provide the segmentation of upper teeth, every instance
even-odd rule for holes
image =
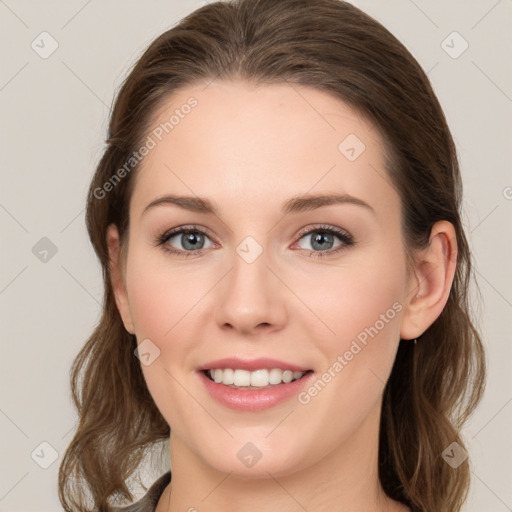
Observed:
[[[277,369],[261,369],[254,371],[250,371],[239,369],[224,369],[211,369],[207,371],[215,382],[227,385],[263,387],[270,385],[280,384],[282,382],[288,383],[294,380],[301,378],[305,372]]]

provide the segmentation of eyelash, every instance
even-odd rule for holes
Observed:
[[[319,259],[335,255],[355,244],[354,238],[348,232],[332,226],[323,225],[308,230],[300,234],[299,240],[305,236],[316,232],[332,234],[338,237],[342,243],[339,247],[325,251],[310,251],[309,257],[315,258]],[[173,249],[165,245],[169,239],[179,234],[188,233],[200,233],[210,238],[204,230],[194,225],[184,226],[167,231],[157,237],[155,241],[155,246],[161,246],[165,252],[182,257],[188,257],[197,255],[202,249],[194,251],[185,251]]]

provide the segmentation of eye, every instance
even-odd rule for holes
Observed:
[[[306,250],[311,251],[310,257],[319,258],[333,255],[355,244],[352,235],[342,229],[331,226],[321,226],[309,230],[301,235],[301,240],[304,239],[309,243],[312,249],[302,247]],[[338,240],[338,246],[335,245],[337,238]]]
[[[197,254],[197,252],[210,247],[214,244],[205,246],[205,240],[209,238],[205,231],[195,226],[183,226],[168,231],[157,237],[156,245],[162,246],[165,251],[185,257]]]
[[[157,237],[155,245],[162,247],[164,251],[179,256],[187,257],[196,255],[205,249],[215,246],[206,232],[195,225],[178,227],[167,231]],[[303,249],[310,252],[309,257],[320,258],[334,255],[342,251],[355,244],[353,237],[346,231],[333,226],[320,226],[304,232],[300,235],[300,240],[304,239],[311,245],[312,249],[301,247]],[[205,240],[210,240],[210,245],[205,245]],[[338,245],[334,245],[338,239]]]

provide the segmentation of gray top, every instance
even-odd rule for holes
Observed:
[[[112,508],[113,512],[155,512],[158,502],[166,487],[171,482],[171,471],[164,474],[157,480],[153,484],[148,490],[147,492],[140,500],[133,504],[126,507],[118,507]]]

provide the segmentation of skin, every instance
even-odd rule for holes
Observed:
[[[384,496],[377,474],[378,431],[383,388],[390,374],[400,338],[411,340],[421,335],[438,317],[446,303],[455,272],[456,248],[454,226],[443,220],[432,228],[429,247],[416,253],[415,269],[408,274],[401,228],[400,197],[385,178],[384,143],[375,127],[338,99],[318,89],[281,84],[255,87],[244,82],[215,81],[208,85],[189,86],[170,96],[154,116],[156,127],[193,95],[199,103],[143,160],[130,203],[130,231],[125,252],[120,252],[117,228],[110,225],[107,236],[111,255],[111,273],[117,304],[126,329],[140,341],[149,338],[161,352],[151,365],[141,365],[149,390],[171,429],[172,481],[158,503],[157,512],[196,510],[203,512],[236,511],[402,511],[408,508]],[[348,350],[357,335],[372,325],[397,302],[403,307],[307,405],[294,398],[263,412],[240,412],[226,408],[210,398],[196,374],[197,367],[213,359],[236,355],[244,358],[273,357],[311,368],[320,375]],[[167,253],[153,241],[169,229],[194,223],[208,232],[199,254],[186,258]],[[334,192],[349,194],[368,203],[374,211],[351,203],[331,205],[299,213],[281,214],[281,205],[293,196]],[[218,215],[192,212],[167,203],[142,212],[149,203],[168,193],[208,197],[218,209]],[[335,236],[321,250],[307,232],[324,224],[348,231],[357,242],[338,253],[332,253],[343,242]],[[367,148],[352,162],[337,147],[349,134],[356,134]],[[247,236],[252,236],[264,251],[253,263],[247,263],[235,250]],[[236,454],[249,441],[263,454],[253,467],[245,467]],[[180,234],[168,240],[167,245],[186,253]],[[332,251],[322,259],[309,257],[312,253]]]

